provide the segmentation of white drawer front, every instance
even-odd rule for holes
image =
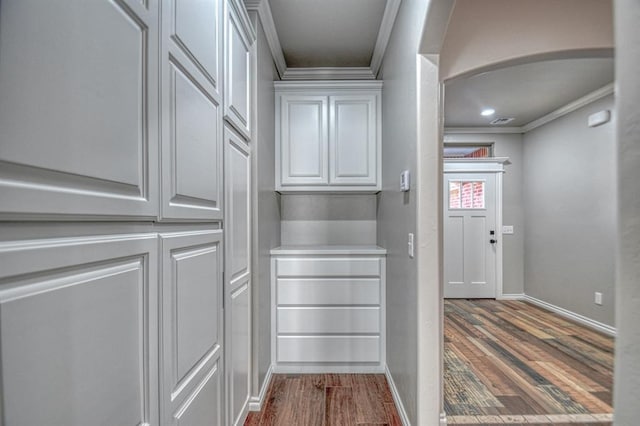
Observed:
[[[380,336],[307,336],[303,337],[279,336],[277,340],[277,362],[292,362],[297,363],[314,362],[380,362]]]
[[[356,308],[334,307],[310,307],[296,308],[280,307],[277,312],[277,329],[278,333],[379,333],[380,329],[380,309],[376,307],[360,307]]]
[[[375,278],[349,279],[302,279],[280,278],[277,282],[277,305],[378,305],[380,301],[380,279]]]
[[[301,277],[305,276],[328,277],[347,277],[351,276],[358,277],[376,277],[380,276],[380,258],[344,258],[322,259],[277,259],[277,276],[282,277],[292,276]]]

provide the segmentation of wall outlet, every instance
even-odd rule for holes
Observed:
[[[597,305],[601,305],[603,304],[602,297],[602,293],[600,292],[595,292],[595,296],[594,303]]]
[[[410,258],[414,258],[414,235],[413,233],[409,233],[408,236],[408,254]]]
[[[503,226],[502,227],[502,234],[513,234],[514,232],[514,226],[510,225],[505,225]]]

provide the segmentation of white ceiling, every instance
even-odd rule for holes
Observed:
[[[366,67],[370,65],[380,26],[387,1],[383,0],[270,0],[271,11],[284,56],[288,67]]]
[[[614,81],[614,71],[613,58],[575,58],[538,62],[510,67],[484,73],[467,78],[455,80],[445,86],[445,127],[477,127],[490,126],[489,122],[496,118],[503,117],[516,119],[504,125],[510,127],[519,127],[527,124]],[[481,109],[489,107],[495,109],[496,113],[490,117],[480,116]]]

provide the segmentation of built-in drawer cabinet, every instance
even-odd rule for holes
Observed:
[[[273,337],[272,346],[275,371],[284,373],[305,372],[381,372],[384,365],[385,324],[385,254],[365,254],[356,252],[329,254],[306,254],[302,251],[293,251],[288,256],[279,248],[272,258],[273,281],[272,286],[273,313],[272,317]]]

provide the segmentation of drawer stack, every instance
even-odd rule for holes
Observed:
[[[272,295],[273,304],[272,323],[273,334],[272,350],[275,372],[382,372],[384,365],[384,339],[385,251],[377,247],[341,248],[279,248],[272,251],[273,272]]]

